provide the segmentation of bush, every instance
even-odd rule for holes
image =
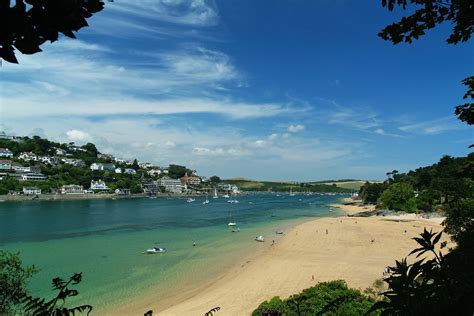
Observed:
[[[407,183],[393,183],[384,191],[378,200],[377,207],[380,208],[384,208],[392,210],[408,212],[415,212],[417,208],[416,200],[414,190],[412,185]]]

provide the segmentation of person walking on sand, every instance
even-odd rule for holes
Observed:
[[[328,233],[328,229],[326,229],[326,236]]]
[[[275,243],[275,240],[272,240],[272,247]]]

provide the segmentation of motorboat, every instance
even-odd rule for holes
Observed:
[[[229,227],[233,227],[237,226],[237,223],[233,222],[229,222],[228,225]]]
[[[187,203],[191,203],[195,201],[195,199],[193,198],[188,198],[187,201]]]
[[[262,242],[264,242],[265,241],[264,236],[260,235],[261,236],[257,236],[255,239],[255,241]]]
[[[156,247],[152,247],[154,248],[150,248],[145,251],[147,252],[145,253],[150,254],[165,253],[166,252],[166,248]]]
[[[201,203],[203,204],[206,205],[204,204],[209,204],[210,203],[208,199],[207,199]]]
[[[277,230],[276,233],[277,234],[283,234],[285,233],[281,230]]]
[[[225,194],[221,197],[226,198],[230,198],[229,194]]]

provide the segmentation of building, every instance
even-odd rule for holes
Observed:
[[[86,194],[82,185],[76,185],[72,184],[74,185],[63,185],[60,189],[60,193],[63,194]]]
[[[160,179],[160,186],[164,187],[166,192],[177,193],[181,193],[183,189],[183,186],[180,180],[178,179],[171,179],[170,177],[166,176]]]
[[[184,177],[180,178],[182,184],[185,185],[199,185],[201,182],[201,178],[197,176],[188,176],[188,175],[186,172]]]
[[[139,165],[139,167],[143,169],[147,169],[152,167],[152,164],[148,162],[140,162]]]
[[[71,165],[75,167],[86,167],[86,163],[83,160],[79,159],[63,158],[60,160],[66,164],[67,164]]]
[[[0,170],[11,170],[12,166],[11,161],[7,160],[0,160]]]
[[[21,152],[18,158],[22,160],[29,161],[38,161],[38,156],[35,154],[31,152]]]
[[[42,163],[48,164],[54,166],[56,163],[56,159],[54,157],[46,156],[40,156],[39,159]]]
[[[115,171],[116,174],[121,174],[122,173],[122,169],[120,168],[116,168]]]
[[[13,153],[7,148],[0,148],[0,157],[4,157],[11,158],[13,157]]]
[[[14,164],[13,164],[11,168],[13,170],[16,172],[30,172],[32,171],[30,166],[25,166]]]
[[[161,174],[162,172],[163,171],[158,168],[152,168],[154,169],[147,170],[147,174],[153,176],[157,176]]]
[[[97,181],[92,180],[91,183],[90,189],[93,190],[107,190],[109,189],[105,183],[105,182],[101,180],[97,180]]]
[[[28,172],[30,173],[27,173],[21,174],[21,181],[45,181],[47,178],[48,177],[40,173]]]
[[[22,191],[24,195],[41,195],[41,189],[34,187],[23,187],[23,189]]]
[[[115,192],[116,195],[131,195],[131,190],[129,189],[116,189]]]
[[[63,149],[59,148],[55,148],[56,155],[60,156],[64,156],[67,155],[67,151]]]
[[[136,171],[135,169],[127,168],[124,170],[124,174],[129,174],[133,175],[138,173]]]
[[[160,191],[159,187],[157,183],[151,179],[143,179],[142,182],[142,188],[144,193],[153,194],[159,193]]]
[[[116,169],[114,164],[106,163],[94,163],[90,165],[90,169],[92,170],[105,171],[115,171],[115,169]]]

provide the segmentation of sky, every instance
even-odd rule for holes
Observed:
[[[376,34],[385,26],[396,21],[405,13],[401,9],[390,13],[377,1],[321,0],[316,1],[194,0],[116,0],[88,20],[89,27],[80,29],[76,40],[64,39],[42,45],[43,52],[33,55],[17,54],[19,65],[3,62],[0,72],[0,131],[15,135],[37,135],[60,142],[95,143],[100,151],[126,159],[135,158],[162,166],[181,164],[198,171],[199,175],[297,181],[350,178],[361,179],[383,179],[387,171],[396,169],[401,172],[437,162],[442,155],[463,156],[469,152],[468,145],[474,142],[474,130],[454,117],[454,106],[461,103],[465,89],[459,82],[474,73],[474,41],[453,46],[445,43],[451,28],[449,24],[432,31],[411,45],[405,44],[394,45],[379,38]]]

